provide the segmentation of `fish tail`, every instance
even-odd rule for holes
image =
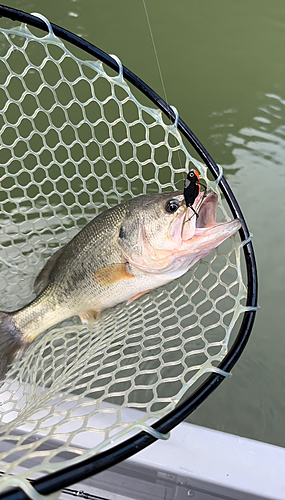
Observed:
[[[0,380],[4,379],[5,375],[9,368],[19,355],[20,355],[25,351],[29,344],[24,338],[23,334],[21,332],[16,326],[13,317],[13,313],[0,312]]]

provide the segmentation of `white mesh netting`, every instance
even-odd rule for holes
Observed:
[[[0,193],[0,311],[16,310],[34,298],[33,281],[49,257],[100,211],[138,194],[182,188],[186,172],[195,165],[208,185],[219,194],[216,183],[208,179],[206,168],[190,155],[175,126],[165,122],[161,112],[140,103],[121,75],[110,76],[101,62],[81,60],[51,33],[43,37],[24,26],[15,27],[6,25],[0,29],[0,130],[1,138]],[[213,370],[226,354],[231,335],[241,312],[246,294],[240,263],[240,244],[235,237],[230,239],[198,264],[181,279],[151,293],[127,306],[123,304],[105,312],[92,326],[80,325],[74,321],[66,322],[42,335],[11,370],[0,390],[1,409],[0,466],[5,473],[1,480],[0,491],[17,484],[34,496],[25,478],[53,471],[92,455],[144,428],[173,409],[205,373]],[[219,196],[219,219],[228,217]],[[9,475],[17,473],[17,482]]]

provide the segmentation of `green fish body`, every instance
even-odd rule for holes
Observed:
[[[0,312],[0,378],[4,377],[8,367],[19,354],[23,353],[39,334],[62,321],[76,315],[84,322],[94,321],[103,310],[125,301],[129,302],[148,292],[181,276],[201,258],[240,228],[240,221],[236,220],[223,223],[216,223],[217,196],[213,193],[199,195],[195,201],[195,206],[199,207],[199,217],[194,217],[190,207],[186,207],[182,191],[170,193],[142,195],[101,213],[88,224],[65,246],[56,252],[46,264],[35,281],[36,298],[29,304],[20,310],[10,313]],[[201,196],[205,199],[199,204]]]

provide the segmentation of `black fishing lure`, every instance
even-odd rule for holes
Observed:
[[[198,218],[198,214],[196,211],[193,207],[193,205],[196,199],[200,192],[202,186],[206,193],[206,186],[205,186],[201,183],[200,182],[200,176],[196,169],[191,169],[188,173],[186,179],[184,183],[184,195],[186,206],[191,208]]]

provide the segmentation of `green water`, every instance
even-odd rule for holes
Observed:
[[[260,286],[259,302],[261,306],[248,347],[233,372],[233,378],[224,381],[222,385],[191,417],[190,422],[283,446],[285,442],[284,422],[285,418],[284,388],[285,384],[285,345],[284,330],[285,318],[283,306],[285,267],[284,263],[285,113],[285,70],[284,53],[285,31],[285,0],[239,0],[179,0],[175,2],[168,0],[146,0],[147,7],[169,104],[175,105],[184,121],[190,126],[218,163],[224,167],[225,174],[239,201],[251,231],[254,235],[254,246],[258,262]],[[163,92],[142,0],[62,0],[36,1],[10,0],[8,5],[31,12],[41,12],[53,22],[74,32],[111,54],[116,54],[122,62],[163,96]]]

